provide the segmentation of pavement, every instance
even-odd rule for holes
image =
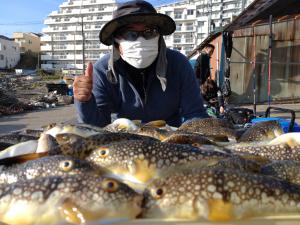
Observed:
[[[19,130],[26,129],[41,129],[41,127],[52,123],[76,123],[77,121],[76,112],[73,104],[66,106],[62,106],[54,108],[45,109],[38,111],[23,113],[7,116],[0,117],[0,134],[3,134]]]
[[[39,129],[43,126],[47,125],[51,123],[77,123],[77,118],[76,113],[74,105],[67,105],[69,106],[64,106],[32,112],[17,114],[8,116],[0,117],[0,135],[11,132],[24,129]],[[296,122],[300,125],[300,103],[295,104],[274,104],[270,106],[285,108],[294,110],[296,113]],[[280,117],[288,120],[292,117],[287,113],[277,112],[271,110],[271,117]],[[262,116],[269,105],[257,105],[257,114]],[[253,105],[243,105],[242,107],[253,109]]]

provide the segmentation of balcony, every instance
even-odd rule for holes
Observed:
[[[51,36],[45,35],[41,37],[41,42],[51,42],[52,38],[51,40]]]
[[[57,19],[47,18],[44,22],[45,25],[61,24],[74,23],[78,23],[80,21],[79,18],[72,18],[67,20],[64,18]]]
[[[42,33],[48,33],[53,31],[53,29],[49,27],[44,28],[42,29]]]
[[[58,11],[52,11],[49,16],[56,16],[61,15]]]
[[[41,47],[41,51],[52,51],[52,46],[50,45],[42,45]]]
[[[48,60],[52,60],[52,56],[50,55],[41,55],[41,60],[45,61]]]
[[[115,7],[107,7],[102,11],[107,12],[112,12],[113,11]]]

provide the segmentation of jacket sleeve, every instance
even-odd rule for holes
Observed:
[[[183,59],[185,60],[182,60],[181,77],[182,82],[181,89],[181,100],[180,98],[181,112],[182,122],[195,118],[207,118],[208,116],[204,107],[199,85],[194,74],[193,68],[190,64],[187,59]]]
[[[112,99],[110,95],[109,84],[106,78],[106,74],[104,74],[104,70],[97,69],[97,66],[94,66],[93,75],[93,86],[92,95],[91,99],[87,102],[80,102],[75,100],[75,104],[79,119],[79,122],[81,122],[97,126],[103,127],[111,122],[111,113],[112,109],[111,105]]]

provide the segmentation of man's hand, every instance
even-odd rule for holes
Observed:
[[[74,81],[73,86],[74,98],[79,101],[81,102],[85,102],[89,101],[92,95],[93,79],[93,67],[92,63],[89,63],[87,67],[84,75],[76,76]]]

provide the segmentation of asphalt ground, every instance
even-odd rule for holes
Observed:
[[[36,111],[11,115],[7,116],[0,117],[0,134],[3,134],[24,129],[40,129],[44,126],[53,123],[77,123],[77,118],[75,108],[73,104],[67,106],[63,106]]]
[[[37,111],[12,115],[8,116],[4,116],[0,117],[0,134],[3,134],[24,129],[39,129],[43,126],[53,123],[77,123],[77,118],[76,113],[74,105],[67,105],[69,106],[64,106]],[[294,110],[296,113],[296,121],[300,126],[300,103],[295,104],[274,104],[270,106],[285,108]],[[271,110],[271,117],[280,117],[284,119],[290,120],[291,116],[289,113],[276,112],[273,110]],[[269,105],[257,105],[257,115],[263,115]],[[253,105],[243,105],[242,107],[253,109]]]

